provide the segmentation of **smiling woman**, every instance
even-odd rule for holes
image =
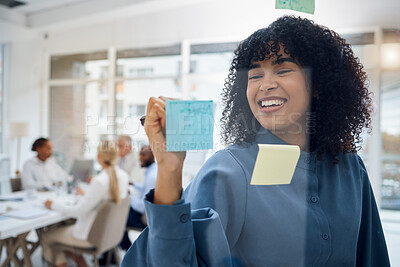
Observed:
[[[308,105],[308,111],[302,119],[296,127],[300,127],[307,132],[309,150],[317,152],[319,159],[326,153],[336,155],[342,152],[355,152],[360,149],[362,139],[360,135],[364,128],[370,128],[372,107],[370,93],[366,87],[366,74],[361,63],[355,56],[349,44],[336,33],[322,26],[318,26],[306,20],[295,20],[290,17],[285,17],[268,27],[259,30],[241,43],[236,51],[225,86],[222,96],[225,106],[221,121],[223,132],[223,137],[226,143],[232,144],[244,141],[253,142],[261,125],[259,121],[253,116],[254,110],[251,101],[247,102],[245,88],[247,87],[247,98],[249,89],[253,89],[253,81],[248,79],[256,66],[260,66],[264,60],[274,60],[284,64],[289,64],[293,67],[297,66],[298,71],[303,74],[309,91],[304,95],[308,100],[302,104]],[[275,64],[275,69],[280,71],[279,75],[277,71],[275,76],[283,79],[289,69],[285,70],[281,64]],[[283,93],[284,87],[277,90],[270,90],[266,95],[270,94]],[[291,121],[296,123],[298,114],[292,114]],[[297,87],[296,94],[303,90],[301,82]],[[290,134],[286,137],[278,135],[286,141],[291,140]],[[306,128],[302,125],[306,119]],[[273,126],[280,128],[277,123]],[[271,131],[275,129],[266,127]]]
[[[235,53],[223,93],[224,109],[221,121],[224,141],[232,145],[212,156],[203,166],[191,184],[182,192],[182,168],[185,157],[185,152],[166,152],[165,147],[165,97],[150,98],[144,126],[158,165],[158,172],[155,190],[150,191],[145,201],[148,226],[125,255],[122,266],[384,266],[390,265],[378,211],[365,167],[360,157],[355,153],[359,145],[361,131],[370,124],[371,100],[365,84],[366,76],[361,65],[344,39],[334,32],[303,18],[285,16],[272,23],[269,27],[258,30],[240,44]],[[260,144],[296,145],[302,149],[290,184],[258,185],[251,184],[253,172]],[[277,160],[277,168],[283,170],[290,165],[286,160]],[[266,169],[265,180],[273,175]]]
[[[251,65],[248,72],[247,97],[250,108],[254,116],[264,129],[268,129],[276,136],[289,143],[299,143],[302,150],[308,150],[306,134],[306,115],[310,102],[310,92],[307,88],[306,81],[306,76],[304,72],[294,59],[285,54],[282,47],[279,59],[275,56]]]

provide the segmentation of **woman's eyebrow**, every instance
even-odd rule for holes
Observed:
[[[272,62],[272,65],[277,65],[281,64],[285,62],[290,62],[296,64],[298,63],[292,58],[288,57],[286,58],[280,58]]]
[[[249,71],[256,68],[260,68],[260,64],[256,63],[251,63],[249,67],[248,66],[248,71]]]

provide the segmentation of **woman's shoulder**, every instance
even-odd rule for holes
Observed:
[[[199,185],[207,183],[228,184],[231,186],[239,185],[244,186],[246,182],[247,178],[247,173],[248,165],[246,161],[252,154],[247,148],[239,145],[232,145],[216,152],[206,161],[200,169],[193,181],[193,185]]]
[[[193,180],[185,190],[183,196],[184,202],[191,202],[191,209],[211,208],[217,211],[221,218],[222,224],[226,226],[230,220],[232,225],[237,223],[242,226],[242,221],[247,199],[248,184],[246,169],[241,161],[240,148],[232,146],[216,152],[205,162]],[[232,220],[233,217],[238,219]]]
[[[104,183],[103,182],[104,180],[105,182],[107,178],[108,180],[108,174],[106,170],[104,169],[102,170],[97,174],[93,177],[91,183],[94,182]]]
[[[230,155],[234,158],[240,161],[241,159],[249,156],[250,155],[257,155],[258,151],[258,145],[257,143],[253,143],[241,142],[243,143],[238,143],[229,145],[227,146],[223,149],[216,152],[217,153],[215,154],[220,153],[223,155]]]
[[[350,159],[353,164],[352,164],[360,174],[360,176],[364,178],[367,177],[368,180],[368,177],[367,170],[364,163],[364,162],[362,158],[359,154],[355,153],[349,153],[348,158],[349,156],[349,161]]]
[[[205,166],[209,167],[213,167],[222,168],[226,167],[238,169],[243,168],[243,159],[244,159],[252,154],[251,147],[249,146],[244,146],[240,144],[234,144],[216,152],[206,161]]]
[[[368,177],[367,170],[360,154],[353,152],[346,153],[340,152],[336,157],[330,156],[324,158],[323,162],[323,166],[327,168],[338,168],[341,174],[345,174],[346,177],[351,177],[354,179],[359,180],[362,184],[368,181]],[[336,164],[334,163],[335,159],[338,160]]]
[[[347,152],[349,153],[340,152],[337,157],[338,161],[339,161],[339,165],[348,165],[358,169],[365,169],[365,166],[361,156],[358,153],[354,152]]]
[[[28,159],[24,162],[24,166],[28,166],[33,165],[38,163],[39,159],[35,156],[36,157],[32,157]]]
[[[107,169],[104,169],[94,177],[93,180],[96,180],[102,182],[108,181],[109,177],[109,175]],[[118,179],[121,179],[128,180],[129,177],[127,173],[123,170],[117,166],[115,166],[115,168],[116,174]]]
[[[115,166],[116,173],[118,178],[124,178],[122,179],[129,178],[129,176],[127,172],[119,167],[120,166]]]

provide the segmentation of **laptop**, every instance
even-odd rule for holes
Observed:
[[[70,173],[74,178],[75,183],[80,182],[86,182],[87,176],[93,174],[93,170],[94,162],[92,159],[74,159],[74,161],[71,168]]]

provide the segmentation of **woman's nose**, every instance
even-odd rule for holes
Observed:
[[[264,91],[271,90],[277,88],[277,83],[272,74],[265,74],[262,80],[262,82],[259,89],[262,90],[266,90]]]

